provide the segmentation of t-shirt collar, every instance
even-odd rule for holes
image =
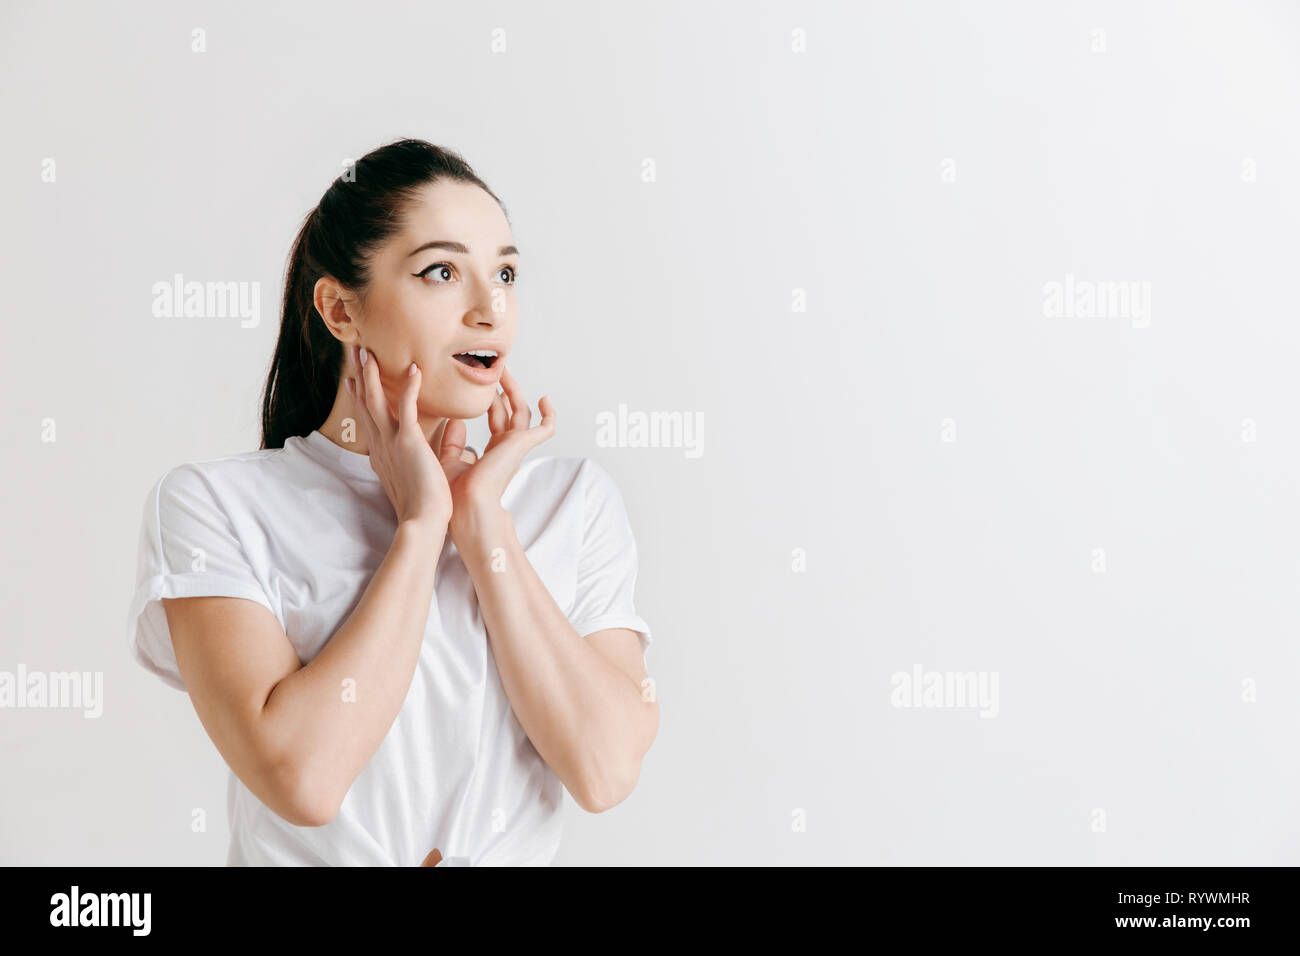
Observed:
[[[305,438],[306,445],[315,451],[318,457],[331,467],[353,476],[378,483],[380,479],[371,467],[369,456],[348,450],[337,444],[317,429],[309,433]]]

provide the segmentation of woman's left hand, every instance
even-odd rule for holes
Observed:
[[[543,420],[536,426],[530,428],[532,413],[515,379],[507,368],[503,368],[501,383],[504,394],[498,393],[488,411],[491,437],[481,456],[471,463],[464,460],[464,456],[443,461],[453,500],[453,513],[448,529],[455,537],[456,532],[481,521],[499,510],[502,494],[515,475],[525,454],[552,436],[555,432],[556,412],[548,396],[543,396],[538,403]],[[466,434],[464,421],[452,420],[445,424],[447,447],[463,446]]]

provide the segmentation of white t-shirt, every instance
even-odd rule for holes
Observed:
[[[449,536],[439,557],[434,597],[410,689],[390,731],[352,785],[335,819],[323,827],[297,827],[272,812],[231,771],[227,799],[231,838],[227,865],[419,865],[436,846],[448,865],[548,865],[559,847],[563,786],[527,738],[503,689],[469,574]],[[185,691],[160,598],[223,595],[256,600],[275,615],[305,666],[353,611],[392,542],[397,527],[394,512],[367,456],[346,450],[317,431],[287,440],[285,446],[176,466],[155,483],[144,505],[136,589],[129,613],[128,640],[137,661],[171,686]],[[638,555],[619,489],[609,474],[592,459],[535,457],[526,459],[501,498],[529,560],[580,637],[615,627],[639,632],[643,653],[651,641],[649,628],[633,607]]]

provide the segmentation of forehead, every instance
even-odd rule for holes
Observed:
[[[408,209],[401,234],[402,245],[407,252],[428,241],[454,241],[465,244],[473,255],[493,256],[500,246],[512,244],[512,233],[503,210],[492,196],[474,184],[445,180],[421,188]]]

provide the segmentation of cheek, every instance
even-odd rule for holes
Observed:
[[[445,350],[445,333],[430,314],[427,306],[422,310],[412,308],[407,304],[397,306],[387,313],[386,318],[375,324],[372,334],[378,344],[381,340],[395,366],[400,363],[400,374],[404,377],[412,361],[416,362],[423,370],[430,363],[435,361],[439,353]]]
[[[429,294],[407,296],[394,323],[413,356],[428,356],[447,353],[449,347],[461,333],[460,318],[465,312],[453,294],[438,295]]]
[[[494,304],[499,311],[494,311],[494,315],[513,323],[517,314],[518,308],[517,296],[513,290],[494,293]]]

